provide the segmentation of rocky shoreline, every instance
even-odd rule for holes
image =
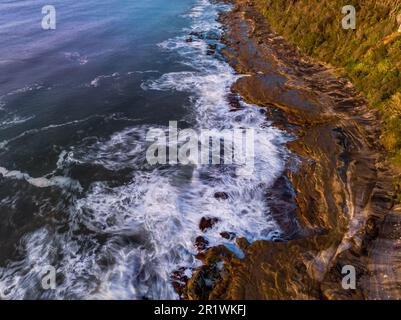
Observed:
[[[244,239],[235,240],[246,256],[240,260],[223,246],[207,249],[201,238],[197,238],[197,246],[200,250],[198,257],[204,265],[195,271],[192,277],[175,286],[184,299],[380,299],[401,298],[400,255],[396,253],[401,245],[401,210],[394,206],[392,171],[385,157],[385,152],[380,143],[380,116],[369,108],[366,101],[346,78],[335,75],[335,70],[304,55],[274,32],[264,17],[257,11],[252,1],[234,0],[235,9],[222,15],[220,19],[225,28],[223,41],[226,45],[223,53],[229,63],[238,73],[248,75],[239,79],[232,87],[233,97],[240,96],[247,102],[265,107],[267,118],[280,128],[297,137],[286,145],[298,160],[297,165],[289,165],[284,175],[278,179],[266,197],[275,199],[271,208],[273,216],[287,236],[285,241],[260,241],[250,244]],[[357,275],[357,286],[355,290],[342,289],[342,268],[346,265],[355,266]],[[178,284],[180,278],[179,271],[172,276]]]

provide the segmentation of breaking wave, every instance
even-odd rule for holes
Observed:
[[[170,279],[171,273],[181,267],[185,268],[188,275],[200,262],[194,257],[197,253],[194,243],[196,236],[200,235],[199,221],[204,216],[217,217],[220,222],[203,234],[211,246],[223,244],[241,257],[241,252],[234,241],[222,238],[220,232],[232,232],[251,241],[280,237],[281,231],[270,214],[265,192],[285,168],[287,152],[284,146],[287,138],[282,132],[270,125],[260,107],[247,104],[239,99],[239,109],[231,113],[228,97],[231,86],[239,76],[218,55],[218,50],[210,52],[210,46],[218,48],[221,25],[216,21],[219,11],[229,9],[229,5],[213,4],[206,0],[199,0],[187,16],[191,19],[191,28],[183,31],[185,35],[170,39],[160,44],[160,50],[177,53],[182,64],[189,67],[188,71],[168,73],[156,79],[143,82],[142,89],[146,90],[187,92],[192,96],[189,111],[194,121],[194,130],[249,128],[255,130],[255,167],[253,176],[238,175],[234,165],[165,166],[151,167],[146,164],[145,151],[148,144],[145,138],[150,126],[133,127],[114,134],[107,141],[101,140],[76,146],[60,155],[58,164],[59,170],[65,170],[76,165],[97,165],[113,172],[127,170],[128,181],[119,185],[112,181],[94,181],[82,196],[75,197],[68,213],[68,230],[62,233],[43,228],[25,236],[18,246],[25,258],[0,269],[0,298],[22,298],[31,296],[54,299],[68,298],[77,299],[174,299],[178,297],[172,286]],[[38,286],[32,286],[32,280],[45,265],[54,265],[62,277],[55,290],[44,291]],[[25,174],[0,168],[0,175],[24,179],[38,186],[49,186],[59,182],[56,178],[44,180],[34,180]],[[118,74],[97,77],[90,84],[96,87],[103,79],[119,77]],[[214,195],[219,192],[226,192],[227,200],[216,199]],[[187,42],[188,34],[193,34],[193,39]],[[9,142],[4,140],[3,147]]]

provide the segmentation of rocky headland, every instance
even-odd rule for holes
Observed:
[[[230,101],[239,96],[247,102],[265,107],[266,116],[274,125],[296,137],[286,145],[297,160],[288,164],[288,168],[266,195],[267,200],[271,199],[271,212],[287,237],[274,241],[258,241],[251,244],[239,237],[235,240],[245,255],[241,260],[223,246],[207,248],[207,242],[201,235],[195,240],[203,266],[194,271],[191,279],[182,276],[179,269],[173,276],[176,289],[185,299],[401,299],[401,208],[395,204],[394,172],[386,157],[387,153],[381,142],[382,116],[370,108],[368,102],[345,76],[339,76],[337,70],[329,65],[310,58],[275,32],[266,18],[252,1],[234,0],[234,8],[220,17],[225,29],[223,41],[226,46],[222,53],[230,64],[239,74],[245,74],[233,86]],[[356,290],[347,290],[342,287],[342,268],[347,265],[355,266],[357,281]],[[205,231],[219,221],[203,218],[199,230]],[[236,237],[227,230],[223,237]],[[224,192],[215,196],[224,200]]]

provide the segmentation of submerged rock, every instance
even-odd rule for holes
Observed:
[[[215,217],[202,217],[199,224],[199,227],[201,231],[205,232],[209,229],[214,228],[212,227],[220,221],[221,220]]]
[[[188,270],[184,267],[180,267],[179,269],[173,272],[170,278],[171,278],[172,284],[176,292],[181,296],[184,290],[189,279],[187,275],[186,274],[186,270]]]
[[[227,193],[225,192],[216,192],[214,195],[215,198],[218,199],[223,200],[227,200],[229,197]]]
[[[203,251],[207,248],[209,244],[208,240],[207,240],[203,237],[202,236],[198,236],[195,240],[195,247],[196,247],[198,251]]]

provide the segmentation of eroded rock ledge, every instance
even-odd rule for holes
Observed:
[[[288,143],[288,147],[301,161],[296,169],[289,168],[266,196],[276,199],[271,209],[276,220],[289,237],[283,242],[258,241],[249,245],[245,239],[236,239],[245,254],[245,259],[238,259],[223,246],[211,248],[199,255],[204,264],[180,290],[185,299],[384,299],[401,297],[400,255],[396,251],[401,245],[400,211],[393,207],[392,172],[384,157],[385,153],[380,144],[380,120],[378,114],[369,109],[365,100],[346,78],[335,75],[332,68],[305,56],[273,31],[263,16],[256,10],[251,1],[235,0],[235,9],[221,16],[221,20],[226,28],[223,41],[227,46],[223,53],[238,73],[249,75],[238,80],[232,87],[233,93],[242,96],[247,102],[266,107],[267,116],[277,126],[295,135],[297,139]],[[344,290],[341,285],[342,277],[341,270],[344,265],[353,265],[357,272],[357,290]],[[288,184],[295,192],[295,196],[287,192]]]

